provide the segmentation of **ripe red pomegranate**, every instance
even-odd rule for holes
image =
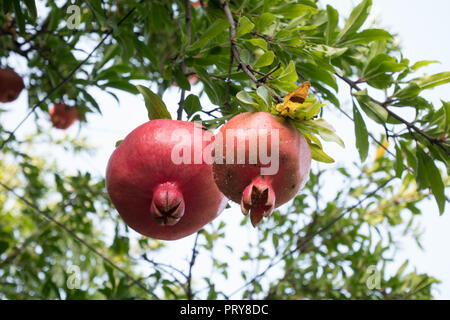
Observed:
[[[56,103],[49,109],[50,119],[54,127],[60,129],[66,129],[70,127],[75,121],[79,119],[77,108],[69,106],[63,103]]]
[[[264,217],[268,217],[274,209],[292,199],[307,181],[311,163],[311,154],[309,146],[306,140],[288,120],[265,112],[252,113],[248,112],[237,115],[229,121],[221,128],[220,133],[224,143],[220,146],[220,139],[216,136],[216,158],[213,167],[214,179],[221,192],[234,202],[240,203],[242,212],[246,215],[250,212],[250,218],[253,226],[257,226]],[[261,173],[261,168],[269,169],[270,165],[275,171],[269,174]],[[228,148],[232,149],[231,163],[226,161]],[[246,155],[239,164],[237,160],[239,151]],[[270,157],[270,163],[263,158],[266,154]],[[218,156],[217,152],[222,146],[222,154]],[[278,160],[278,171],[274,165]],[[251,156],[254,160],[252,164],[250,160]],[[222,157],[222,163],[217,162]],[[244,130],[239,133],[238,129]],[[278,150],[278,157],[275,151]]]
[[[15,100],[19,95],[24,88],[24,83],[21,77],[12,69],[7,68],[5,69],[0,69],[0,102],[6,103],[7,102],[11,102]]]
[[[121,143],[113,153],[107,166],[106,179],[107,190],[113,203],[124,220],[131,228],[146,236],[163,240],[175,240],[190,235],[218,216],[225,208],[227,200],[220,192],[214,182],[211,165],[204,161],[201,150],[213,146],[214,135],[199,125],[192,122],[162,119],[149,121],[132,131]],[[181,163],[179,156],[185,157],[186,163]]]

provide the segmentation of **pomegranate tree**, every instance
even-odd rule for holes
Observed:
[[[4,103],[9,102],[16,100],[19,95],[24,88],[24,83],[21,77],[12,69],[7,68],[5,69],[0,69],[0,102]]]
[[[113,153],[107,166],[106,183],[108,192],[113,203],[124,220],[131,228],[146,236],[163,240],[175,240],[189,235],[197,231],[220,214],[226,206],[227,199],[221,194],[214,182],[211,165],[204,161],[202,153],[214,140],[213,134],[196,123],[164,119],[158,119],[149,121],[135,129],[124,139]],[[181,156],[188,161],[179,162]]]
[[[69,106],[63,103],[56,103],[49,109],[50,119],[54,127],[60,129],[66,129],[70,127],[75,121],[79,119],[77,108]]]
[[[242,212],[246,215],[250,213],[251,222],[254,227],[260,223],[263,217],[268,217],[274,209],[292,199],[307,181],[311,162],[311,152],[307,141],[287,119],[264,112],[253,113],[247,112],[236,116],[226,123],[220,130],[221,141],[216,139],[216,158],[213,167],[214,179],[221,192],[234,202],[240,203]],[[271,159],[271,164],[262,158],[261,148],[266,150]],[[245,159],[238,160],[238,153],[245,155]],[[269,173],[271,165],[276,170]],[[220,156],[217,155],[217,150],[222,151]],[[251,161],[252,157],[255,161]]]

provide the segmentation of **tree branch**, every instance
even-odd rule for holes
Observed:
[[[433,137],[429,135],[421,129],[416,126],[412,123],[404,119],[389,109],[387,108],[392,101],[392,97],[388,97],[386,101],[382,102],[378,101],[373,98],[369,96],[370,100],[375,103],[383,107],[392,117],[406,125],[409,130],[413,129],[412,130],[426,139],[432,144],[439,146],[447,155],[450,155],[450,149],[444,146],[444,141],[439,138]],[[351,89],[359,91],[362,89],[358,86],[356,82],[351,80],[345,76],[342,76],[337,73],[334,74],[337,76],[349,85]],[[417,141],[417,139],[414,134],[410,131],[413,138]]]
[[[242,62],[240,58],[240,54],[235,40],[236,30],[236,24],[234,20],[233,15],[229,6],[227,0],[220,0],[220,3],[222,6],[228,21],[230,25],[230,40],[231,50],[239,68],[243,70],[252,81],[258,86],[264,86],[264,83],[259,81],[255,76],[253,72],[251,71],[247,65]],[[284,100],[269,88],[266,87],[270,93],[272,97],[280,103]]]
[[[187,40],[183,50],[187,50],[185,49],[190,45],[192,36],[191,27],[192,14],[192,10],[190,0],[185,0],[185,16],[186,30]],[[177,112],[177,120],[182,120],[182,116],[183,112],[185,97],[186,90],[185,89],[181,89],[181,93],[180,97],[179,106]],[[187,69],[183,59],[180,63],[180,67],[183,73],[183,74],[187,74]]]

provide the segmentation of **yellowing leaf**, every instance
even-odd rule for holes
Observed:
[[[389,146],[389,142],[386,140],[382,142],[382,144],[384,147],[384,148],[381,146],[378,147],[376,153],[375,160],[376,160],[382,157],[384,154],[386,150],[384,149],[387,148]]]

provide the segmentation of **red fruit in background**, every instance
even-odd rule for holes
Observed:
[[[54,127],[60,129],[66,129],[70,127],[75,121],[79,119],[77,108],[69,106],[63,103],[56,103],[49,109],[50,119]]]
[[[191,85],[195,85],[196,84],[198,80],[198,76],[195,74],[193,74],[189,76],[189,82]]]
[[[190,85],[194,85],[198,82],[198,78],[197,74],[191,74],[188,78],[188,82],[189,80]],[[178,85],[175,81],[173,84],[172,82],[172,85],[178,87]]]
[[[24,88],[24,83],[22,79],[14,70],[8,68],[6,69],[0,69],[0,102],[11,102],[17,99],[20,93]]]
[[[202,4],[200,0],[197,1],[193,2],[191,2],[191,5],[196,9]],[[203,2],[203,8],[206,8],[208,3],[207,2],[206,0],[204,1]]]
[[[251,221],[253,226],[259,225],[263,217],[268,217],[274,209],[292,199],[307,181],[311,163],[311,154],[309,146],[306,140],[293,125],[283,118],[265,112],[247,113],[237,115],[225,124],[220,131],[223,138],[223,164],[217,163],[217,158],[213,166],[213,170],[215,181],[222,193],[234,202],[241,204],[242,212],[246,215],[250,212]],[[252,149],[248,146],[255,145],[256,141],[260,145],[257,150],[260,150],[261,145],[267,144],[267,150],[266,154],[271,156],[272,145],[278,147],[278,170],[275,174],[267,175],[261,174],[261,168],[267,168],[271,165],[263,161],[257,152],[256,164],[250,163],[249,156]],[[230,137],[233,141],[229,143],[233,150],[234,158],[233,163],[226,163],[227,141]],[[243,148],[245,155],[245,164],[237,164],[238,148]],[[274,129],[278,129],[278,140],[275,134]],[[216,143],[220,149],[219,140],[216,136]],[[259,131],[259,129],[267,129],[266,133]],[[238,129],[244,130],[240,134]]]
[[[197,159],[199,163],[194,163],[195,155],[199,155],[204,148],[213,143],[214,137],[212,133],[203,129],[200,125],[190,122],[162,119],[149,121],[135,129],[124,139],[113,153],[109,161],[106,174],[106,184],[111,200],[126,223],[132,228],[143,235],[163,240],[176,240],[196,232],[219,215],[225,207],[227,200],[220,192],[214,182],[211,165],[204,162],[203,158]],[[182,163],[178,164],[173,159],[172,151],[177,155],[190,156],[192,161],[187,164]],[[197,144],[194,148],[194,134]]]

